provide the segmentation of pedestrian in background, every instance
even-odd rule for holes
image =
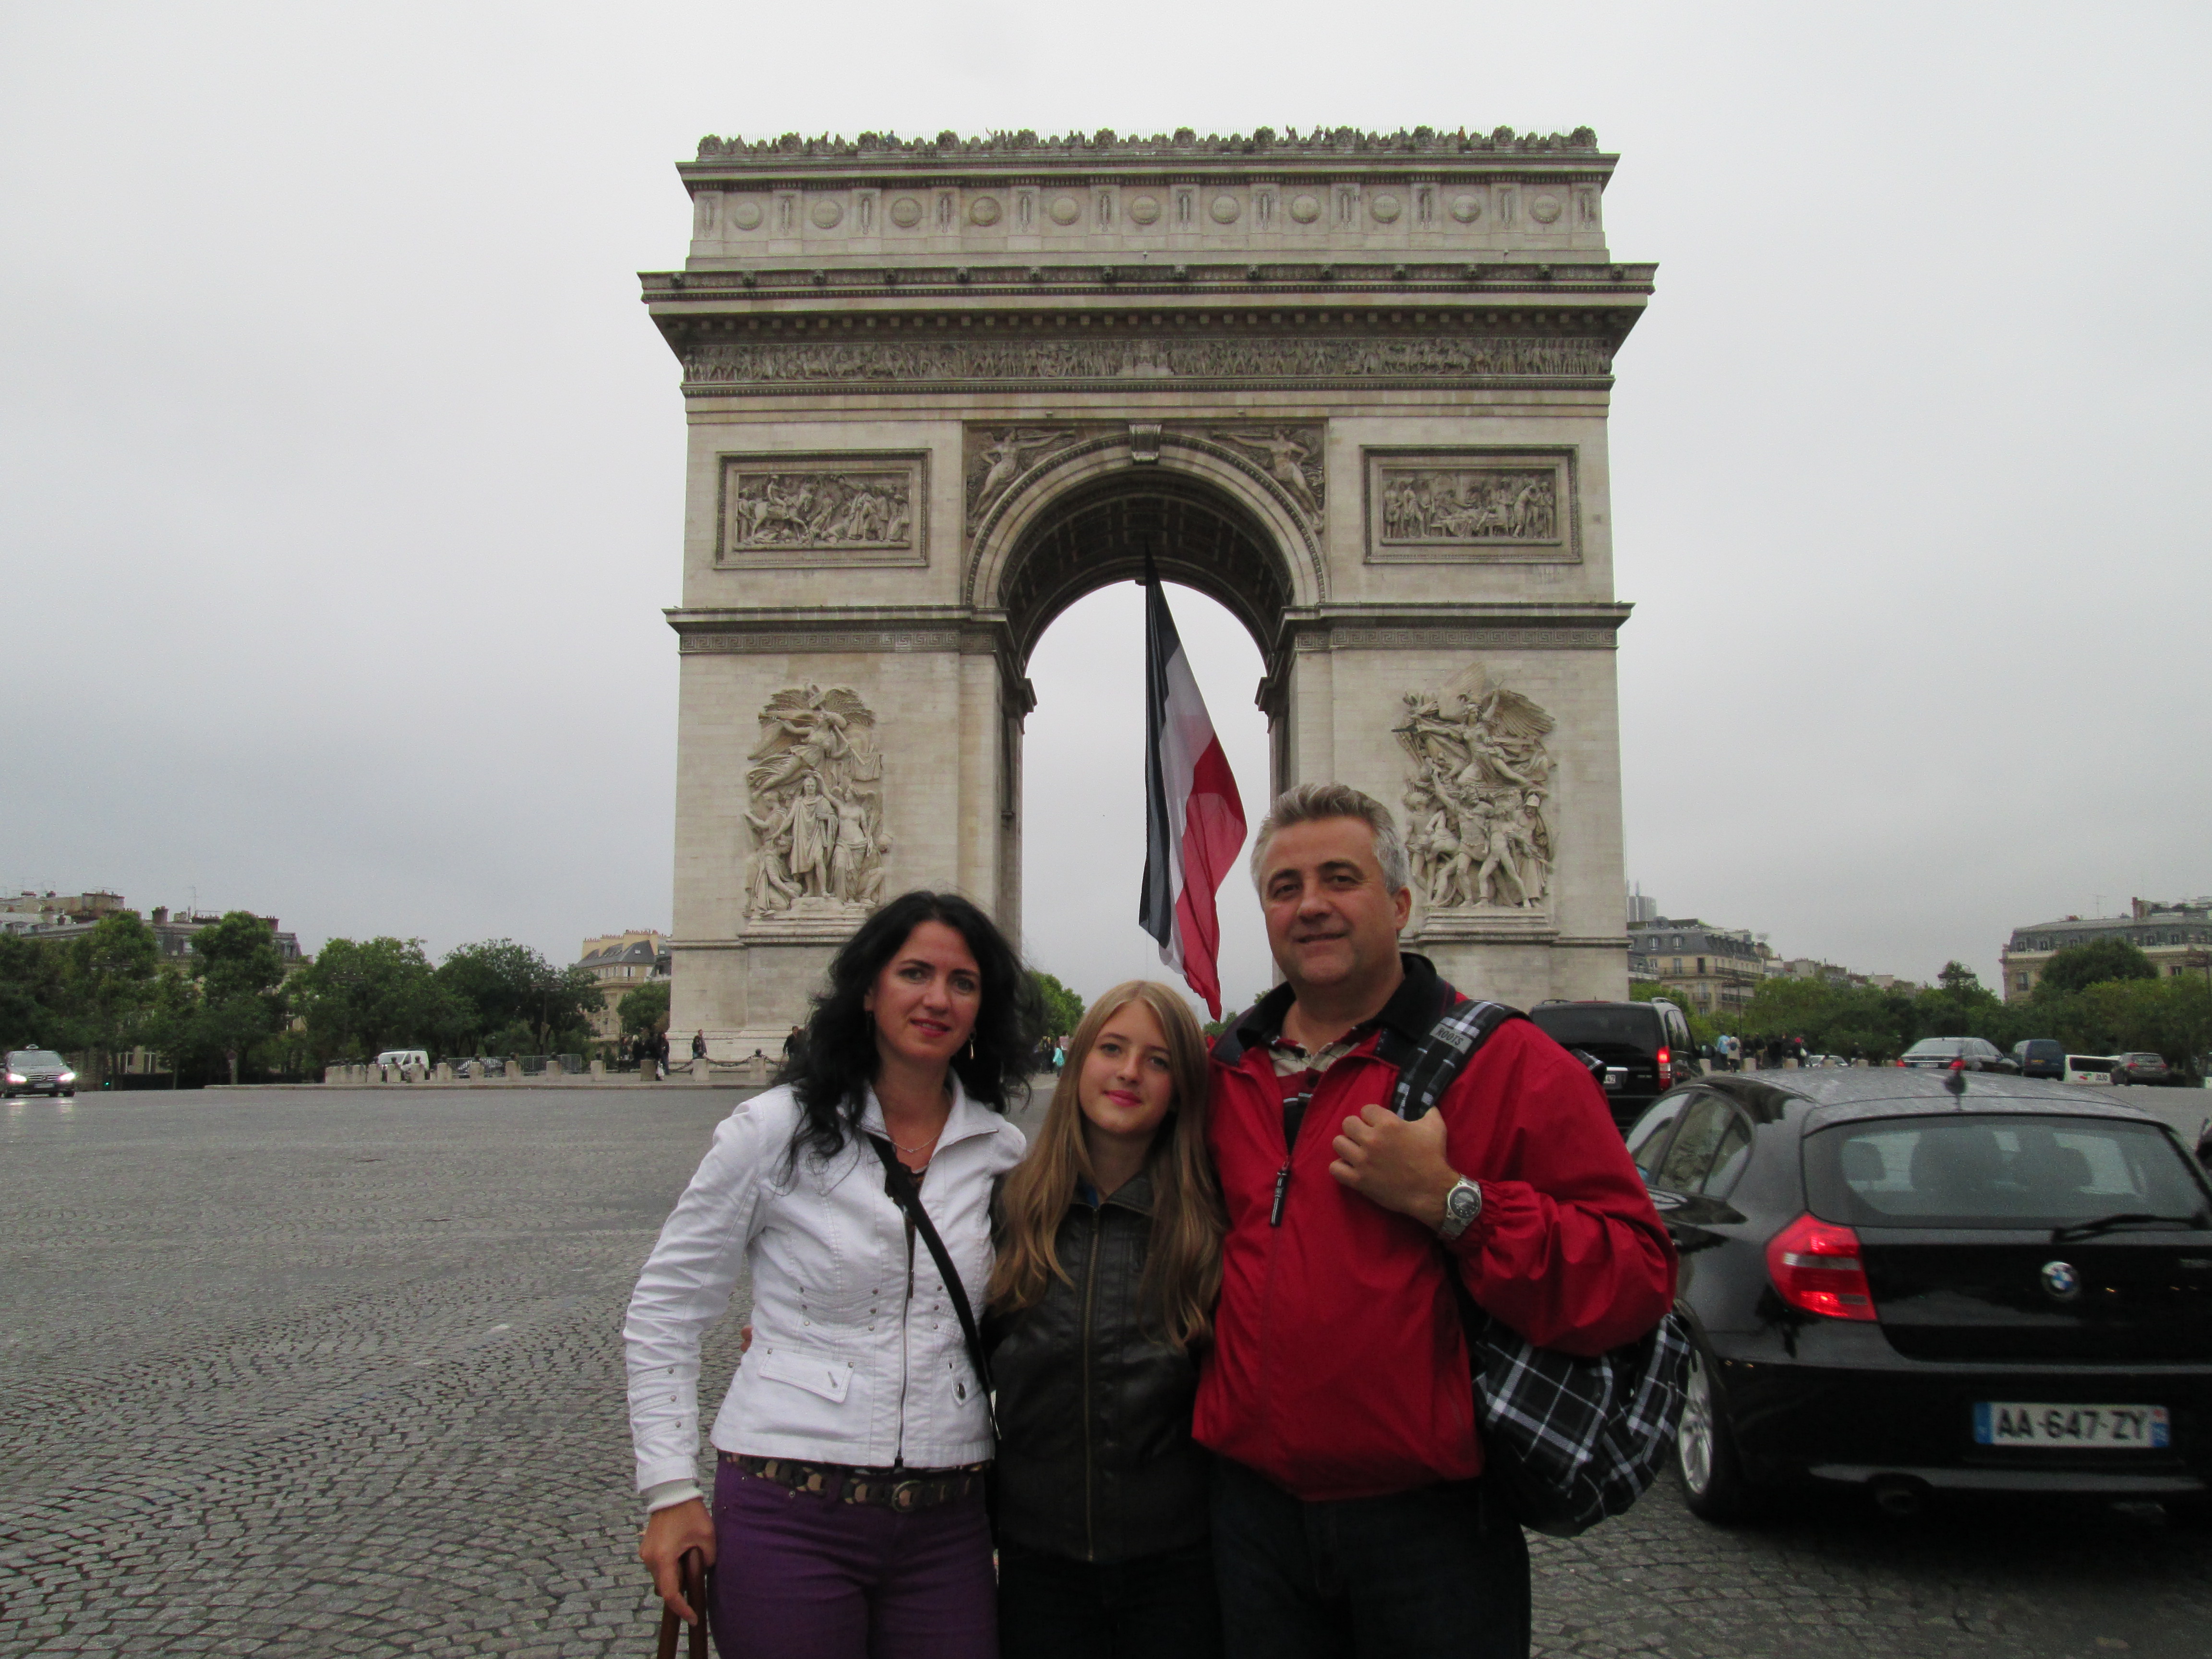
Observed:
[[[712,1624],[723,1659],[996,1659],[995,1590],[981,1479],[992,1449],[986,1398],[957,1310],[980,1304],[993,1267],[988,1207],[994,1181],[1020,1161],[1024,1138],[1004,1116],[1041,1024],[1033,982],[992,921],[965,898],[918,890],[878,909],[837,953],[807,1028],[799,1070],[727,1117],[667,1223],[637,1283],[624,1325],[636,1482],[649,1511],[640,1553],[666,1605],[690,1618],[678,1582],[683,1558],[694,1548],[716,1566]],[[711,1513],[696,1482],[700,1352],[704,1333],[724,1316],[740,1271],[750,1273],[752,1337],[709,1436],[718,1458]],[[926,1235],[933,1232],[954,1272],[940,1274]]]
[[[703,1028],[695,1032],[695,1036],[691,1042],[690,1051],[694,1060],[705,1059],[708,1054],[708,1045],[703,1035]]]
[[[1167,985],[1133,980],[1109,990],[1079,1021],[1036,1146],[1006,1182],[1000,1207],[986,1338],[997,1389],[1000,1645],[1002,1659],[1214,1659],[1221,1640],[1206,1511],[1209,1460],[1189,1433],[1199,1363],[1219,1285],[1222,1215],[1205,1144],[1206,1042],[1184,1000]]]

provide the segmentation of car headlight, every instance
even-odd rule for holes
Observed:
[[[23,1085],[27,1080],[25,1076],[10,1071],[6,1075],[6,1082],[9,1085]]]
[[[58,1075],[58,1081],[64,1084],[70,1084],[76,1080],[76,1074],[72,1071],[65,1071]]]

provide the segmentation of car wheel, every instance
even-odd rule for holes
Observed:
[[[1756,1508],[1756,1492],[1744,1478],[1725,1419],[1723,1405],[1714,1382],[1714,1365],[1702,1344],[1693,1343],[1685,1376],[1685,1403],[1675,1440],[1675,1464],[1687,1509],[1702,1520],[1722,1523],[1747,1518]]]

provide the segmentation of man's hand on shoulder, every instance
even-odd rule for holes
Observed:
[[[1333,1144],[1335,1157],[1329,1171],[1338,1182],[1379,1206],[1409,1216],[1434,1230],[1445,1221],[1445,1197],[1460,1177],[1446,1159],[1446,1131],[1442,1114],[1432,1111],[1410,1122],[1401,1119],[1382,1105],[1367,1104],[1357,1117],[1348,1117]]]

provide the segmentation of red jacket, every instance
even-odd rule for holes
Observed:
[[[1299,1128],[1281,1225],[1269,1224],[1276,1179],[1284,1161],[1282,1093],[1267,1048],[1291,998],[1285,986],[1262,1001],[1214,1050],[1207,1129],[1229,1218],[1215,1340],[1200,1375],[1194,1437],[1307,1501],[1381,1496],[1480,1473],[1467,1346],[1446,1273],[1449,1261],[1479,1304],[1537,1345],[1589,1355],[1641,1338],[1662,1319],[1674,1297],[1675,1255],[1594,1080],[1565,1050],[1526,1020],[1501,1026],[1442,1098],[1449,1163],[1482,1186],[1483,1212],[1460,1240],[1443,1247],[1430,1229],[1342,1188],[1328,1171],[1342,1121],[1369,1103],[1387,1105],[1400,1067],[1380,1054],[1407,1057],[1443,1007],[1463,1000],[1420,957],[1405,957],[1407,977],[1368,1038],[1325,1074]]]

